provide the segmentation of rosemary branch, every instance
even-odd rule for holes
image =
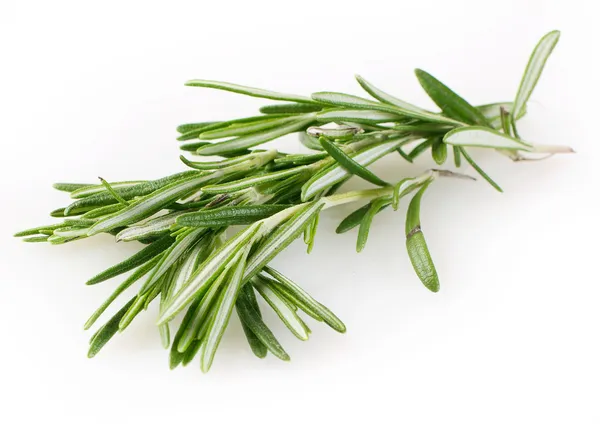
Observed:
[[[439,177],[475,178],[439,168],[389,184],[367,167],[385,156],[397,153],[409,163],[428,150],[438,167],[445,165],[451,150],[456,168],[461,166],[462,158],[499,192],[500,188],[469,155],[468,148],[488,148],[514,160],[528,160],[573,151],[568,147],[529,143],[518,136],[516,122],[526,114],[526,104],[560,35],[555,30],[543,37],[535,48],[513,102],[473,106],[433,76],[419,69],[415,73],[422,87],[441,110],[436,113],[405,102],[385,92],[358,75],[357,82],[374,100],[342,93],[328,92],[313,93],[310,97],[280,93],[218,81],[192,80],[186,85],[224,90],[251,96],[286,102],[261,107],[259,115],[226,121],[190,123],[178,127],[181,150],[202,156],[221,156],[220,160],[196,161],[180,157],[189,170],[156,180],[109,182],[101,178],[101,184],[57,183],[54,187],[71,195],[72,203],[50,214],[64,221],[16,233],[26,241],[61,244],[104,233],[114,234],[116,241],[137,241],[145,245],[138,253],[91,278],[86,284],[97,284],[133,270],[87,321],[84,328],[90,329],[104,312],[128,288],[138,283],[138,293],[92,335],[88,356],[94,357],[116,333],[124,330],[154,299],[159,298],[158,328],[162,345],[170,349],[170,366],[187,365],[199,354],[202,371],[208,371],[235,308],[252,352],[262,359],[268,352],[285,361],[290,358],[263,320],[257,292],[294,335],[304,341],[311,333],[299,311],[341,333],[346,328],[340,319],[290,279],[270,266],[272,260],[301,234],[311,252],[321,212],[332,207],[355,202],[365,203],[342,221],[336,231],[340,233],[358,227],[357,252],[365,248],[373,218],[387,206],[397,210],[400,199],[414,192],[407,212],[405,230],[407,252],[418,277],[427,288],[436,293],[441,285],[421,228],[420,206],[423,193]],[[296,133],[310,153],[290,154],[256,147],[290,133]],[[379,187],[339,193],[340,188],[353,175]],[[172,338],[170,331],[173,318],[185,310],[184,318]],[[226,238],[228,228],[239,225],[245,227]]]

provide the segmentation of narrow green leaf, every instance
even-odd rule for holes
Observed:
[[[201,175],[198,171],[189,170],[152,181],[135,185],[115,188],[115,191],[126,200],[131,200],[137,197],[144,196],[175,182],[187,179],[191,177]],[[70,205],[65,210],[64,215],[74,215],[74,210],[82,210],[86,211],[92,209],[102,206],[111,205],[117,203],[116,199],[108,192],[102,192],[93,194],[77,200]]]
[[[289,123],[296,122],[299,118],[296,116],[284,115],[286,116],[278,119],[276,119],[274,115],[272,118],[244,124],[231,125],[216,129],[207,131],[206,130],[200,133],[199,138],[202,140],[212,140],[229,137],[248,135],[260,131],[282,126]]]
[[[460,168],[461,166],[461,155],[460,148],[457,146],[452,146],[453,150],[453,154],[454,162],[456,168]]]
[[[285,104],[276,104],[263,106],[258,110],[264,114],[275,114],[298,113],[305,113],[316,112],[322,110],[322,106],[316,104],[302,103],[287,103]]]
[[[190,123],[179,125],[175,130],[181,134],[184,134],[188,132],[193,130],[197,130],[213,124],[216,122],[212,121],[210,122]]]
[[[305,128],[315,121],[314,113],[307,115],[301,115],[293,121],[277,127],[243,136],[237,137],[233,139],[217,143],[214,143],[200,147],[195,153],[205,156],[218,155],[225,153],[233,152],[249,148],[275,139],[290,133],[296,132]]]
[[[489,126],[488,122],[484,115],[477,109],[437,79],[428,73],[416,68],[415,73],[421,85],[429,96],[440,108],[445,115],[459,121],[474,125]]]
[[[176,181],[168,185],[157,190],[136,202],[123,209],[114,215],[112,215],[100,221],[91,228],[88,235],[93,235],[137,222],[152,215],[171,203],[204,185],[214,177],[210,175],[197,175],[180,181]]]
[[[90,347],[88,353],[88,357],[91,358],[95,356],[102,348],[119,330],[119,322],[136,300],[135,296],[103,326],[97,331],[90,341]]]
[[[82,188],[91,186],[89,185],[91,184],[71,183],[54,183],[53,186],[54,189],[65,192],[69,192],[69,193]]]
[[[305,323],[300,318],[294,310],[288,306],[287,301],[281,299],[277,293],[272,290],[266,285],[259,280],[253,282],[253,284],[256,289],[275,312],[281,320],[296,337],[301,340],[308,340],[309,334]]]
[[[268,266],[263,269],[264,271],[274,278],[287,291],[293,295],[292,299],[296,300],[296,305],[305,312],[311,315],[315,315],[319,317],[328,325],[333,329],[341,333],[345,332],[346,328],[342,321],[326,307],[317,301],[312,297],[298,285],[280,272]]]
[[[463,147],[459,147],[460,151],[462,155],[465,159],[471,166],[477,172],[493,187],[499,192],[503,192],[502,188],[486,173],[478,165],[471,157],[466,151]]]
[[[435,122],[452,125],[452,126],[463,125],[463,124],[451,118],[430,112],[396,98],[382,91],[361,77],[357,75],[356,78],[360,85],[370,94],[377,99],[390,105],[393,105],[399,112],[406,116],[429,122]]]
[[[534,151],[533,146],[515,138],[492,129],[483,127],[472,126],[455,129],[447,133],[444,137],[444,142],[450,145],[464,147],[478,147],[500,149],[513,150]]]
[[[390,198],[378,198],[370,202],[369,208],[364,215],[360,223],[359,231],[358,235],[356,248],[357,252],[361,252],[364,248],[366,244],[368,237],[371,224],[373,219],[375,215],[390,204]]]
[[[344,169],[339,163],[337,163],[312,176],[310,180],[306,182],[302,188],[302,199],[305,201],[312,198],[317,194],[338,183],[348,176],[349,172]],[[382,157],[395,150],[405,143],[411,140],[411,138],[406,137],[391,140],[375,145],[370,146],[355,154],[351,155],[352,159],[357,163],[363,166],[369,165]]]
[[[160,259],[161,255],[159,255],[142,265],[118,286],[115,290],[90,317],[85,323],[84,328],[86,330],[90,328],[119,295],[150,271],[157,264]]]
[[[516,119],[523,111],[540,77],[547,60],[560,38],[560,31],[552,31],[544,36],[536,46],[530,58],[520,84],[514,103],[514,107],[512,111],[512,116]]]
[[[311,253],[314,245],[314,242],[319,221],[319,215],[316,215],[310,223],[305,229],[304,234],[304,241],[307,246],[307,253]]]
[[[399,122],[403,120],[402,115],[374,110],[352,109],[328,109],[317,113],[316,117],[319,122],[349,122],[365,124],[394,122]]]
[[[165,252],[160,261],[154,269],[152,273],[139,291],[140,295],[149,292],[167,272],[178,260],[184,257],[185,253],[190,251],[194,246],[207,231],[201,227],[187,232],[184,236],[177,239]]]
[[[249,259],[244,277],[244,281],[259,273],[275,256],[289,245],[302,233],[304,229],[310,222],[320,211],[325,204],[321,201],[316,201],[307,204],[301,208],[290,218],[264,239],[259,246],[253,253]]]
[[[390,185],[381,179],[376,175],[365,167],[360,164],[333,143],[324,137],[320,137],[320,142],[323,147],[333,158],[337,162],[348,172],[376,185],[383,186]]]
[[[184,353],[179,352],[177,349],[178,344],[181,337],[188,325],[191,321],[193,317],[194,312],[199,301],[197,298],[190,306],[186,312],[182,321],[176,333],[172,343],[169,355],[169,361],[170,369],[175,369],[183,361],[184,357]],[[199,345],[199,342],[195,343]]]
[[[292,205],[270,204],[268,205],[257,205],[227,206],[216,209],[202,210],[202,211],[187,213],[178,217],[176,222],[180,225],[190,227],[217,227],[235,225],[247,225],[266,218],[291,206]]]
[[[501,108],[500,111],[500,116],[501,128],[504,133],[509,136],[513,137],[514,135],[512,131],[511,122],[511,116],[509,112],[505,109]]]
[[[238,305],[240,299],[246,297],[240,302],[246,302],[248,308],[253,308],[257,315],[262,318],[261,312],[251,284],[246,284],[241,288],[236,305],[236,310],[249,345],[252,351],[258,358],[262,358],[266,357],[268,350],[266,346],[258,338],[241,318],[241,316]]]
[[[203,332],[208,330],[207,322],[210,321],[211,317],[218,309],[218,300],[221,293],[223,284],[232,266],[237,264],[232,261],[221,273],[211,285],[206,294],[202,296],[190,322],[183,333],[178,343],[177,349],[181,352],[185,352],[195,340],[200,340],[203,336]]]
[[[25,230],[18,232],[13,235],[15,237],[21,237],[39,234],[41,232],[47,230],[52,231],[59,228],[69,226],[69,223],[65,222],[62,222],[62,223],[43,226],[33,228]]]
[[[346,232],[358,226],[372,205],[370,203],[357,209],[351,213],[345,218],[341,222],[336,229],[336,233],[341,234]],[[379,209],[383,210],[384,208]]]
[[[87,185],[72,191],[71,194],[71,198],[76,199],[83,198],[94,194],[101,193],[107,193],[108,189],[103,183],[98,185]],[[148,183],[148,181],[140,180],[136,181],[125,181],[113,182],[109,184],[112,189],[117,189],[125,187],[130,187],[135,186],[141,184]],[[119,192],[115,190],[117,193]]]
[[[412,149],[408,156],[409,156],[410,159],[414,161],[417,157],[429,148],[433,143],[435,139],[436,138],[429,138],[422,142]]]
[[[117,264],[98,274],[86,282],[87,285],[93,285],[109,279],[133,269],[149,261],[167,249],[175,240],[168,235],[166,235],[147,246],[127,259]]]
[[[292,94],[280,93],[262,89],[224,82],[208,80],[195,79],[188,81],[185,86],[204,87],[228,91],[250,96],[269,99],[295,102],[302,103],[315,103],[313,100],[307,97]]]
[[[442,140],[442,138],[438,138],[433,142],[431,150],[434,161],[439,165],[443,165],[447,159],[448,151],[447,153],[448,147]]]
[[[189,167],[194,169],[203,170],[213,170],[225,168],[229,166],[235,165],[244,162],[248,160],[248,156],[242,156],[216,161],[207,161],[197,162],[188,160],[187,158],[181,155],[180,160]]]
[[[173,297],[165,306],[158,320],[159,325],[169,321],[182,309],[188,304],[197,296],[204,292],[225,267],[240,250],[247,244],[248,244],[257,233],[262,223],[258,222],[239,232],[225,243],[220,249],[214,251],[209,258],[204,261],[197,271],[191,276],[189,280]]]
[[[215,316],[211,323],[206,339],[206,343],[203,345],[201,361],[201,368],[203,372],[208,372],[212,364],[216,351],[228,324],[236,302],[237,294],[242,284],[246,261],[251,245],[246,245],[233,260],[237,264],[232,267],[232,273],[231,278],[224,289],[218,303],[218,308]]]
[[[168,233],[172,225],[175,224],[177,218],[185,212],[177,211],[175,212],[171,212],[146,221],[138,225],[134,225],[121,230],[116,236],[116,241],[132,241],[141,239],[152,236],[160,236]]]
[[[439,279],[421,229],[420,220],[420,204],[422,196],[429,184],[425,184],[412,199],[408,209],[406,220],[406,245],[410,260],[417,275],[424,285],[433,292],[439,291]]]
[[[44,242],[48,241],[49,236],[47,235],[41,235],[37,236],[33,236],[29,237],[23,239],[24,242],[33,243]]]
[[[152,297],[152,293],[147,293],[143,295],[138,295],[134,302],[125,314],[121,319],[119,323],[119,331],[122,332],[128,327],[136,316],[144,310],[144,306],[148,300],[148,299]]]
[[[110,183],[109,183],[104,179],[100,177],[99,176],[99,180],[100,180],[102,185],[105,189],[109,193],[120,203],[125,206],[127,206],[128,202],[117,193],[113,188]]]
[[[239,296],[236,302],[237,311],[241,320],[260,341],[261,343],[265,345],[270,352],[281,360],[288,361],[290,358],[273,334],[263,321],[261,317],[248,300],[246,296]]]
[[[244,189],[273,181],[280,180],[303,172],[308,170],[308,166],[300,166],[289,169],[279,171],[271,172],[256,176],[252,176],[221,184],[213,185],[209,185],[203,188],[203,192],[207,194],[218,194],[235,192]]]

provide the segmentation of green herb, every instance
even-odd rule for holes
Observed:
[[[440,290],[440,281],[421,227],[421,200],[427,188],[439,178],[475,179],[449,170],[433,169],[418,174],[398,175],[387,182],[368,167],[395,151],[409,164],[428,149],[437,166],[447,166],[450,148],[455,166],[460,167],[462,158],[495,189],[502,190],[472,158],[471,149],[501,154],[518,161],[537,155],[573,152],[569,147],[544,145],[521,140],[515,123],[525,115],[526,104],[560,35],[555,31],[543,37],[531,56],[514,102],[473,105],[430,74],[417,69],[418,81],[440,110],[433,112],[406,102],[386,92],[359,76],[355,77],[370,99],[345,93],[319,92],[306,96],[282,93],[218,81],[192,80],[187,85],[221,90],[285,103],[263,105],[256,116],[184,124],[178,127],[181,150],[201,156],[220,155],[221,160],[180,159],[190,170],[155,180],[118,181],[110,183],[100,178],[101,184],[59,183],[53,187],[70,195],[71,203],[50,213],[62,222],[33,228],[14,234],[25,241],[64,244],[106,232],[122,242],[137,241],[146,245],[131,257],[91,278],[86,284],[96,284],[132,271],[90,317],[84,327],[89,330],[126,289],[134,286],[138,293],[98,330],[91,339],[88,356],[94,357],[116,333],[122,331],[157,298],[159,303],[157,324],[160,343],[169,350],[170,368],[189,364],[198,356],[202,371],[209,371],[235,308],[252,353],[263,359],[269,352],[283,361],[291,358],[263,319],[263,313],[274,314],[297,339],[306,340],[311,336],[305,315],[343,334],[346,325],[331,311],[271,265],[279,253],[302,235],[309,253],[313,248],[320,216],[326,209],[353,203],[355,208],[338,226],[336,232],[343,233],[358,227],[356,251],[364,250],[370,232],[376,233],[376,215],[390,206],[396,212],[403,198],[416,191],[408,206],[404,233],[408,255],[419,280],[432,292]],[[294,132],[300,143],[311,152],[290,154],[261,147],[267,142]],[[342,191],[343,184],[355,175],[376,187],[355,191]],[[175,330],[177,315],[185,314]]]

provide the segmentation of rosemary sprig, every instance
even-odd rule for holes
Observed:
[[[72,202],[50,214],[64,219],[61,223],[25,230],[15,235],[29,242],[67,243],[102,233],[114,234],[116,241],[138,241],[147,245],[131,257],[91,278],[86,284],[98,284],[129,271],[133,271],[87,321],[84,328],[91,328],[103,313],[128,288],[137,283],[139,292],[93,334],[88,356],[95,356],[114,335],[126,329],[133,319],[155,299],[159,299],[158,326],[161,342],[170,352],[170,367],[189,364],[198,354],[202,371],[208,371],[235,308],[252,352],[261,359],[269,352],[284,361],[290,358],[263,319],[256,292],[299,340],[307,340],[311,332],[299,311],[343,334],[346,328],[339,318],[287,277],[270,266],[273,259],[303,233],[308,252],[312,250],[320,214],[327,209],[354,202],[364,203],[341,222],[336,231],[340,234],[358,226],[357,251],[364,250],[375,215],[390,206],[397,211],[400,200],[416,191],[408,208],[405,231],[407,252],[418,277],[427,288],[436,293],[441,285],[420,225],[420,203],[427,188],[439,177],[474,178],[451,171],[435,169],[391,183],[380,178],[367,167],[387,155],[397,153],[409,163],[429,149],[437,166],[446,164],[450,149],[457,168],[463,158],[498,191],[502,190],[468,154],[471,148],[487,148],[516,160],[531,159],[530,155],[572,152],[569,147],[534,144],[520,139],[515,123],[526,114],[526,104],[559,37],[557,30],[543,37],[531,56],[514,102],[474,106],[430,74],[418,69],[415,76],[441,112],[428,111],[390,95],[358,75],[357,82],[374,100],[344,93],[320,92],[307,96],[280,93],[218,81],[192,80],[186,85],[218,89],[255,97],[287,102],[260,107],[259,115],[228,120],[184,124],[178,127],[181,150],[200,156],[222,156],[220,160],[196,161],[180,157],[189,170],[156,180],[109,182],[100,178],[101,184],[58,183],[55,188],[70,194]],[[255,147],[294,132],[311,153],[291,154]],[[340,187],[354,175],[379,187],[339,194]],[[172,319],[185,310],[185,315],[171,341]],[[245,226],[233,235],[230,226]]]

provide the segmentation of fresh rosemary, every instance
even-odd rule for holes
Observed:
[[[416,70],[418,81],[442,112],[432,112],[405,102],[385,92],[358,75],[357,82],[374,100],[336,92],[318,92],[308,97],[281,93],[215,81],[193,80],[186,85],[218,89],[256,97],[286,102],[261,107],[257,116],[226,121],[191,123],[178,126],[182,150],[201,156],[221,156],[217,161],[195,161],[180,157],[189,170],[159,179],[92,184],[57,183],[54,188],[70,193],[72,203],[50,214],[64,219],[60,223],[26,230],[15,235],[28,242],[67,243],[102,233],[113,234],[117,241],[137,241],[146,245],[134,255],[91,278],[86,284],[95,285],[133,270],[88,320],[84,327],[89,330],[112,303],[127,289],[137,283],[139,292],[97,330],[91,339],[88,356],[93,358],[116,333],[124,330],[141,311],[158,298],[159,306],[158,329],[163,346],[170,349],[170,366],[186,365],[199,355],[202,371],[208,371],[235,308],[252,352],[262,359],[268,352],[285,361],[290,358],[263,320],[256,293],[260,295],[294,335],[302,340],[308,339],[310,331],[299,311],[343,334],[345,327],[341,320],[289,278],[270,266],[274,257],[302,234],[309,253],[313,246],[320,214],[328,208],[355,202],[365,203],[342,221],[336,230],[339,234],[358,226],[357,252],[365,247],[372,221],[379,212],[390,206],[396,211],[401,198],[414,193],[407,212],[405,234],[408,255],[419,279],[431,292],[439,291],[439,280],[423,234],[419,215],[422,195],[438,177],[474,178],[448,170],[433,169],[420,175],[385,181],[366,167],[387,155],[398,153],[409,163],[428,149],[438,167],[446,164],[450,153],[457,168],[463,159],[498,191],[502,190],[467,153],[473,147],[492,149],[516,161],[573,151],[569,147],[532,144],[519,138],[515,122],[526,114],[526,104],[560,35],[556,30],[544,36],[536,47],[527,66],[514,102],[473,106],[426,71]],[[311,153],[293,154],[256,148],[264,143],[294,132]],[[371,189],[339,193],[340,187],[354,175],[378,187]],[[173,317],[185,314],[173,337],[169,334]],[[237,225],[245,226],[237,232],[228,229]]]

